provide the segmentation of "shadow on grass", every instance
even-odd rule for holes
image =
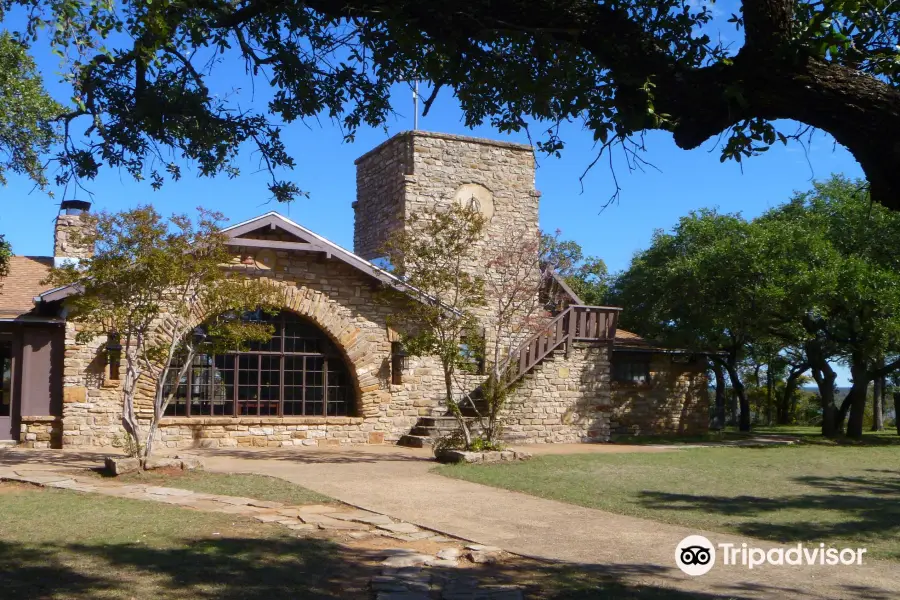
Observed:
[[[871,535],[887,540],[893,536],[900,536],[900,473],[887,470],[867,469],[864,475],[825,478],[816,476],[795,477],[792,481],[816,491],[772,498],[745,495],[739,496],[718,496],[642,491],[639,500],[644,507],[655,510],[675,510],[718,514],[736,518],[733,527],[742,534],[779,542],[816,541],[835,538],[865,538]],[[768,514],[790,509],[809,511],[808,519],[793,518],[789,523],[766,522],[765,518]],[[900,558],[900,552],[894,552],[894,558]]]
[[[368,581],[382,570],[383,551],[354,549],[314,538],[276,539],[204,538],[178,548],[153,548],[138,544],[93,545],[63,544],[27,545],[0,541],[0,564],[3,598],[63,598],[70,599],[117,598],[166,600],[177,598],[212,598],[224,600],[333,599],[373,598]],[[486,595],[475,596],[473,586],[521,585],[526,598],[548,600],[593,600],[599,597],[616,599],[655,600],[712,599],[721,595],[679,591],[663,587],[629,584],[627,578],[667,578],[673,569],[652,565],[602,565],[550,564],[525,559],[473,569],[430,568],[432,585],[458,593],[461,598],[493,598]],[[739,586],[729,586],[726,597],[746,598]],[[782,596],[792,590],[769,588],[770,594]]]

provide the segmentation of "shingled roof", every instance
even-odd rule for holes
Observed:
[[[46,277],[53,264],[53,257],[17,256],[12,256],[9,262],[9,272],[7,276],[0,278],[0,319],[15,319],[32,312],[35,307],[34,298],[49,288],[40,282]]]

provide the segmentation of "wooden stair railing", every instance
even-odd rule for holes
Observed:
[[[573,341],[612,341],[615,337],[619,308],[613,307],[570,305],[539,332],[524,342],[517,350],[512,353],[504,368],[509,370],[507,385],[514,383],[531,370],[537,364],[562,345],[566,343],[565,354],[568,357]]]

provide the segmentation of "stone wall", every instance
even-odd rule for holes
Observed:
[[[22,416],[20,420],[20,433],[19,444],[24,447],[31,448],[61,448],[62,419],[60,417],[48,416]]]
[[[611,382],[611,427],[613,433],[635,435],[662,434],[698,434],[708,432],[709,416],[708,384],[705,374],[705,366],[696,362],[677,362],[672,355],[653,353],[650,358],[650,381],[645,384]]]
[[[498,288],[511,286],[500,275],[496,260],[492,269],[487,269],[487,262],[529,238],[537,239],[539,193],[535,189],[535,162],[532,148],[526,145],[431,132],[413,131],[399,134],[357,159],[357,193],[354,242],[354,251],[367,259],[381,256],[380,248],[391,232],[410,225],[413,215],[421,215],[429,207],[448,207],[454,203],[467,202],[474,196],[487,219],[482,241],[473,248],[468,271],[486,278],[487,305],[475,311],[487,330],[489,345],[496,309],[490,298],[496,296]],[[535,252],[532,286],[536,294],[540,279]],[[510,346],[515,348],[522,340],[516,338]]]
[[[508,399],[504,419],[503,438],[510,443],[564,443],[609,441],[609,421],[610,396],[609,377],[609,346],[605,343],[575,343],[567,358],[563,347],[555,351],[519,382]]]
[[[338,443],[375,443],[396,441],[413,427],[418,417],[440,412],[443,395],[442,382],[436,362],[431,358],[411,359],[400,386],[390,384],[390,349],[394,333],[389,330],[386,320],[393,310],[371,279],[342,262],[319,254],[278,250],[264,262],[255,260],[255,254],[273,252],[257,248],[239,248],[234,264],[230,268],[248,277],[263,277],[282,287],[285,308],[308,318],[322,329],[342,351],[357,392],[356,418],[345,422],[332,418],[285,418],[281,424],[266,423],[265,433],[250,433],[251,424],[241,418],[227,418],[233,427],[227,428],[219,422],[202,424],[210,418],[164,418],[159,439],[168,447],[185,447],[199,444],[201,439],[213,440],[232,439],[239,441],[215,442],[216,446],[242,443],[241,438],[283,445],[294,445],[294,440],[338,439]],[[121,437],[122,394],[119,382],[109,380],[102,351],[103,337],[83,345],[76,342],[78,325],[67,323],[64,366],[63,446],[110,446],[116,437]],[[136,403],[138,415],[146,420],[152,415],[153,384],[144,378],[139,381]],[[197,432],[199,426],[212,428],[201,438]]]
[[[385,430],[375,431],[379,424],[359,417],[210,417],[196,418],[172,417],[166,419],[160,429],[160,446],[168,448],[203,447],[263,447],[312,446],[358,444],[379,444],[385,442]]]
[[[410,136],[402,134],[390,139],[356,160],[357,200],[353,205],[355,212],[354,243],[354,253],[369,260],[381,257],[383,246],[393,231],[402,226],[404,219],[404,189],[407,181],[414,181],[412,174],[412,145]]]

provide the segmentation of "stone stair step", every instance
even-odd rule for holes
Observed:
[[[442,415],[440,416],[420,417],[417,423],[418,426],[428,427],[447,428],[456,429],[456,418],[452,416]]]
[[[434,438],[435,437],[440,437],[454,431],[451,429],[447,429],[432,427],[419,426],[417,425],[411,429],[409,435]]]
[[[407,447],[420,448],[430,447],[433,443],[433,439],[425,436],[409,435],[403,435],[398,442],[398,445]]]

